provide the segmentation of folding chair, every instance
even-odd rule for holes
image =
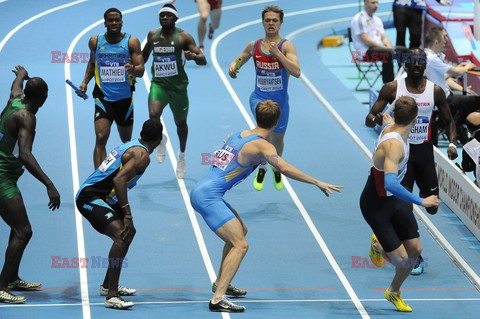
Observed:
[[[363,57],[359,57],[353,53],[358,51],[352,49],[353,43],[351,31],[351,28],[348,28],[348,45],[351,55],[353,63],[354,62],[357,69],[359,73],[359,81],[354,89],[357,91],[364,91],[368,89],[358,89],[363,81],[367,82],[369,88],[372,88],[380,77],[381,75],[381,71],[380,67],[377,62],[368,60],[364,60]],[[374,78],[373,83],[368,77],[370,72]]]

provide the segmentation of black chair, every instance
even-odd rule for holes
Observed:
[[[348,45],[351,55],[353,61],[359,73],[359,81],[354,89],[357,91],[364,91],[369,89],[373,87],[381,75],[381,69],[379,65],[378,66],[379,61],[375,62],[376,61],[371,61],[367,59],[365,60],[362,56],[358,57],[358,54],[354,54],[354,52],[359,52],[353,49],[352,50],[353,43],[351,31],[351,28],[348,28]],[[359,87],[364,80],[368,85],[368,89],[360,89]],[[369,74],[373,76],[373,82],[368,77]]]

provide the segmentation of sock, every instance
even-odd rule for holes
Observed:
[[[181,158],[185,158],[185,152],[178,151],[180,152],[178,152],[178,157]]]

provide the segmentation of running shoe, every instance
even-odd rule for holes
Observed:
[[[283,189],[284,187],[282,175],[280,172],[273,170],[273,168],[272,167],[273,175],[273,183],[276,190],[279,191]]]
[[[411,272],[411,275],[419,275],[423,273],[424,271],[424,261],[422,256],[420,255],[417,259],[414,267]]]
[[[377,267],[382,267],[384,263],[384,259],[381,253],[377,251],[374,247],[374,244],[379,241],[378,240],[374,234],[372,234],[371,239],[371,245],[369,254],[371,262]]]
[[[136,293],[136,289],[124,287],[119,285],[118,288],[118,294],[121,296],[130,296],[135,294]],[[102,284],[99,289],[99,294],[102,296],[107,296],[108,294],[108,288],[104,288]]]
[[[116,309],[125,310],[130,308],[134,306],[134,303],[131,301],[127,301],[117,295],[110,298],[105,298],[104,303],[105,307],[108,308],[112,308]]]
[[[217,303],[215,304],[214,305],[210,299],[209,305],[209,309],[212,311],[217,312],[236,312],[234,313],[240,312],[244,312],[246,308],[242,306],[239,306],[230,301],[226,296],[223,296],[221,300]]]
[[[204,52],[204,47],[205,46],[201,45],[200,44],[199,49],[203,54]]]
[[[246,295],[248,291],[240,289],[230,284],[227,289],[226,293],[225,294],[232,297],[242,297]],[[216,283],[213,283],[212,288],[212,292],[216,292],[217,287]]]
[[[156,157],[158,162],[161,163],[165,160],[166,156],[166,146],[168,139],[163,133],[162,135],[162,139],[160,144],[158,145],[156,153]]]
[[[176,175],[178,179],[183,179],[186,173],[186,157],[184,156],[181,157],[179,152],[177,155],[177,162]]]
[[[6,290],[0,290],[0,302],[2,303],[17,304],[24,303],[26,300],[26,298],[22,296],[16,296],[10,292]]]
[[[254,187],[255,190],[260,191],[264,188],[266,170],[262,168],[259,168],[257,172],[256,176],[253,183]]]
[[[30,283],[26,281],[21,279],[18,279],[13,282],[8,284],[8,288],[9,290],[20,291],[37,291],[41,289],[42,285],[41,283],[33,282],[35,283]]]
[[[398,311],[403,312],[412,312],[412,308],[407,304],[405,303],[401,297],[401,293],[400,292],[396,293],[390,293],[387,288],[385,292],[385,296],[386,300],[390,301],[397,309]]]
[[[208,37],[211,41],[212,38],[213,40],[214,30],[212,27],[211,23],[209,24]]]

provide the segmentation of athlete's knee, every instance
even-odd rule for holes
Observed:
[[[200,11],[200,17],[199,22],[202,23],[206,23],[206,22],[208,18],[209,13],[208,10],[204,10]]]
[[[244,239],[238,241],[234,243],[233,242],[233,246],[237,249],[244,255],[246,254],[249,248],[249,245],[245,238],[242,238]]]
[[[33,235],[33,232],[30,224],[28,224],[14,230],[14,235],[17,239],[18,240],[26,244],[27,243],[29,242]]]
[[[105,146],[107,143],[110,133],[110,132],[105,130],[101,130],[96,132],[96,145],[99,146]]]

